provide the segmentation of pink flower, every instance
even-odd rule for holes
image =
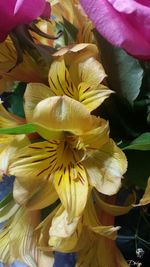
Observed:
[[[0,42],[4,41],[8,34],[17,26],[23,24],[28,24],[38,17],[43,15],[44,17],[48,15],[48,11],[50,11],[50,7],[46,1],[44,0],[0,0]]]
[[[143,59],[150,59],[150,0],[80,0],[83,7],[89,17],[93,22],[96,28],[104,38],[105,38],[111,43],[126,50],[130,54],[138,58]]]

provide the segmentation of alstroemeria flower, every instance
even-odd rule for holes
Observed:
[[[25,96],[25,112],[27,120],[30,121],[32,117],[33,110],[38,103],[42,100],[55,95],[57,96],[66,95],[82,103],[90,111],[95,109],[102,104],[105,99],[108,98],[112,91],[108,89],[108,87],[103,84],[103,80],[105,79],[106,75],[102,66],[101,63],[92,56],[85,55],[81,50],[80,56],[77,55],[78,60],[71,63],[69,67],[66,67],[69,65],[64,61],[68,61],[65,57],[61,57],[56,60],[52,63],[50,68],[48,77],[49,83],[49,87],[43,84],[37,83],[32,83],[28,84],[26,89]],[[68,52],[65,56],[70,58],[70,53]]]
[[[14,156],[13,161],[9,168],[10,174],[15,175],[20,184],[28,191],[28,188],[32,189],[32,198],[36,204],[36,191],[41,197],[43,202],[43,206],[49,206],[52,202],[50,194],[42,194],[40,185],[47,184],[50,191],[54,191],[53,185],[57,193],[56,199],[59,197],[63,205],[69,214],[70,219],[81,215],[86,204],[89,184],[97,188],[97,190],[105,194],[111,195],[116,193],[120,187],[122,174],[126,171],[127,163],[124,153],[118,148],[112,140],[110,140],[108,134],[109,130],[108,123],[104,120],[91,115],[89,111],[79,102],[66,96],[56,96],[45,99],[38,103],[33,112],[32,121],[36,126],[38,132],[46,141],[34,143],[22,149]],[[38,201],[36,205],[38,206]]]
[[[39,239],[38,244],[41,250],[49,251],[54,250],[62,252],[69,252],[78,251],[84,248],[87,240],[89,236],[88,233],[90,232],[92,237],[96,234],[100,237],[104,236],[114,240],[117,236],[117,232],[120,227],[115,227],[112,225],[106,225],[102,224],[100,220],[98,219],[93,201],[92,195],[89,194],[88,200],[82,216],[74,218],[71,223],[68,224],[68,215],[69,215],[62,205],[60,205],[51,213],[47,217],[43,222],[41,222],[37,229],[39,233]]]
[[[34,234],[34,230],[37,226],[40,221],[40,216],[39,211],[30,212],[25,210],[24,208],[19,207],[15,215],[7,222],[5,226],[0,232],[0,244],[1,242],[0,251],[0,261],[8,266],[17,259],[23,262],[29,266],[36,266],[41,267],[45,266],[48,267],[52,267],[54,262],[52,255],[47,256],[42,252],[38,250],[36,241],[38,237]]]
[[[97,227],[86,228],[85,230],[80,237],[78,245],[81,249],[78,251],[77,256],[77,262],[76,267],[80,267],[78,266],[84,267],[88,266],[101,267],[107,266],[116,267],[127,267],[128,265],[123,256],[117,247],[115,243],[115,241],[117,234],[116,232],[118,227],[113,227],[114,221],[114,216],[111,215],[103,210],[101,206],[100,207],[98,202],[97,204],[97,200],[96,198],[96,203],[97,207],[96,210],[96,214],[98,214],[98,217],[94,216],[97,220],[99,222],[100,220],[100,226],[96,228]],[[92,204],[92,202],[89,211],[88,215],[93,224],[93,215],[91,219],[91,212],[90,214]],[[104,230],[103,234],[101,234],[101,224],[102,225],[106,225],[104,226]],[[117,211],[118,207],[114,206]],[[110,211],[112,211],[112,207],[110,207]],[[124,208],[122,208],[123,212]],[[82,243],[82,248],[81,246]]]
[[[40,249],[46,251],[51,250],[56,250],[62,252],[68,252],[79,251],[86,248],[86,242],[90,244],[88,238],[94,240],[95,246],[97,242],[96,240],[103,237],[106,237],[113,240],[117,238],[117,232],[120,227],[114,227],[114,216],[122,215],[126,213],[133,208],[131,205],[133,202],[131,200],[131,204],[127,206],[120,206],[112,204],[109,204],[100,198],[100,196],[105,198],[105,196],[96,192],[96,190],[92,191],[92,194],[89,189],[89,194],[86,206],[83,213],[81,217],[74,218],[72,222],[68,225],[68,214],[64,207],[60,205],[51,213],[47,217],[44,221],[39,224],[38,231],[40,232],[39,237],[39,245]],[[94,196],[94,202],[92,201]],[[85,239],[87,235],[87,240]],[[101,211],[103,214],[101,215]]]
[[[27,52],[23,54],[23,62],[14,68],[13,68],[15,64],[17,59],[17,55],[13,44],[9,37],[2,43],[0,43],[0,94],[4,91],[9,91],[13,89],[13,83],[14,81],[29,82],[41,82],[46,83],[47,81],[47,77],[49,69],[49,65],[42,66],[37,63]]]
[[[45,0],[35,0],[37,1],[31,0],[33,1],[27,0],[10,0],[4,1],[6,0],[1,0],[0,3],[0,42],[4,41],[4,40],[11,31],[17,26],[24,24],[28,24],[38,17],[43,15],[43,13],[45,17],[46,7],[48,8],[47,4]]]
[[[99,32],[111,43],[126,50],[130,54],[138,58],[145,59],[150,59],[150,33],[149,35],[150,29],[150,2],[146,0],[123,0],[125,1],[119,0],[80,0],[83,7],[89,17],[92,21]]]
[[[59,0],[57,1],[55,3],[55,1],[51,3],[52,5],[52,14],[57,22],[58,24],[59,22],[63,23],[63,18],[64,18],[72,24],[73,24],[78,31],[77,33],[77,37],[75,41],[78,43],[92,43],[94,39],[94,35],[92,31],[93,27],[91,22],[87,17],[84,12],[79,2],[80,1],[69,0],[63,1]],[[60,44],[64,43],[65,46],[64,40],[64,36],[62,36],[62,42],[63,43],[59,42]]]

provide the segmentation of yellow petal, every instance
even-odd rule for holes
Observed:
[[[35,194],[33,194],[26,205],[26,206],[29,210],[33,210],[40,209],[44,208],[54,203],[58,198],[58,196],[53,185],[51,181],[49,181],[42,186],[40,186],[40,187]]]
[[[33,111],[37,104],[42,100],[49,97],[53,96],[53,94],[49,87],[43,84],[39,83],[29,83],[26,88],[25,94],[24,95],[25,103],[24,105],[25,113],[27,121],[31,121],[33,115]]]
[[[92,87],[90,88],[95,88],[106,78],[106,74],[103,67],[101,63],[94,58],[92,57],[89,58],[85,60],[86,61],[80,63],[79,66],[79,77],[81,77],[81,81],[85,81]]]
[[[30,185],[30,188],[23,187],[21,183],[16,179],[14,183],[13,194],[15,200],[21,205],[25,205],[28,210],[32,210],[41,209],[46,207],[54,203],[57,199],[58,198],[56,192],[52,183],[50,180],[46,181],[42,181],[38,184],[37,185],[34,181],[32,187]],[[22,180],[21,177],[19,180],[23,181]]]
[[[132,195],[130,201],[131,204],[126,206],[123,206],[113,205],[103,200],[97,192],[95,192],[95,196],[97,205],[103,210],[109,214],[113,215],[114,216],[118,216],[123,215],[127,213],[133,208],[133,204],[135,203],[136,199],[135,195]]]
[[[9,262],[9,240],[8,227],[4,229],[0,232],[0,245],[1,243],[0,248],[0,261],[4,263]]]
[[[107,195],[112,195],[116,193],[119,189],[121,185],[121,179],[127,168],[127,161],[125,155],[116,145],[113,141],[114,140],[110,140],[109,142],[104,145],[101,149],[89,154],[87,159],[85,159],[83,163],[86,169],[89,176],[89,180],[91,185],[93,186],[100,192]]]
[[[96,239],[96,237],[94,241],[94,239],[89,241],[89,244],[86,243],[85,249],[81,250],[77,255],[77,262],[76,267],[88,267],[92,266],[97,267],[106,267],[104,266],[111,267],[128,267],[128,265],[117,247],[116,248],[115,242],[109,239],[101,237],[102,238]]]
[[[57,212],[52,221],[52,222],[49,233],[50,236],[49,241],[49,246],[53,248],[53,250],[55,250],[63,252],[68,252],[72,251],[75,247],[78,241],[81,230],[81,228],[80,217],[75,217],[69,224],[68,218],[69,220],[69,216],[66,210],[61,206],[59,210]]]
[[[47,267],[53,267],[54,265],[54,257],[52,253],[51,252],[51,256],[49,252],[47,255],[45,254],[41,251],[39,251],[38,260],[38,267],[44,267],[42,266]]]
[[[96,117],[90,115],[89,111],[85,108],[82,104],[75,100],[66,96],[54,96],[56,97],[51,97],[44,100],[39,103],[36,107],[34,111],[33,118],[33,122],[38,125],[42,126],[54,132],[55,131],[62,131],[71,132],[75,134],[81,134],[95,127],[96,119]]]
[[[24,208],[19,208],[19,209],[13,218],[8,224],[5,229],[1,231],[0,236],[0,241],[2,245],[1,247],[0,245],[0,258],[7,266],[15,260],[17,259],[25,263],[29,266],[36,267],[38,263],[37,260],[38,253],[36,245],[36,237],[33,236],[33,230],[36,226],[39,221],[39,213],[37,212],[25,212]]]
[[[80,219],[80,217],[75,217],[72,222],[69,223],[69,215],[65,209],[64,209],[62,205],[52,220],[52,225],[51,223],[50,231],[49,231],[51,238],[52,236],[66,238],[72,235],[75,231],[77,227],[78,223]]]
[[[66,95],[77,100],[78,100],[78,92],[71,79],[68,71],[66,67],[63,59],[59,59],[61,60],[54,61],[51,66],[50,69],[48,79],[49,77],[49,84],[52,91],[55,95]]]
[[[114,227],[113,225],[107,226],[103,225],[98,217],[97,218],[96,208],[93,201],[93,197],[91,194],[88,198],[87,204],[85,209],[84,212],[82,222],[83,220],[83,225],[85,226],[91,231],[101,236],[107,237],[112,239],[116,239],[117,235],[117,232],[120,227]]]
[[[146,205],[150,203],[150,177],[149,177],[146,189],[144,194],[141,200],[140,201],[141,206],[142,205]]]
[[[19,124],[20,120],[19,122],[19,118],[16,118],[18,117],[8,112],[4,107],[1,100],[0,101],[0,128],[5,128],[14,127]]]
[[[69,219],[70,223],[72,219],[81,215],[85,207],[87,199],[88,189],[88,183],[86,175],[84,168],[80,165],[80,167],[76,167],[76,179],[73,179],[73,173],[69,168],[63,167],[60,171],[56,171],[54,175],[54,183],[56,190],[63,205],[67,211],[69,215],[68,221]]]
[[[38,242],[38,246],[40,250],[49,252],[52,251],[52,247],[50,247],[48,243],[49,243],[49,232],[52,222],[52,220],[59,209],[60,207],[59,203],[57,206],[56,204],[54,208],[50,213],[38,226],[35,230],[38,234],[39,235]]]
[[[83,82],[84,83],[88,84],[90,88],[95,90],[102,81],[106,78],[106,74],[100,62],[93,57],[90,57],[89,55],[89,57],[82,61],[77,63],[77,62],[72,61],[69,70],[70,74],[72,78],[76,85]]]
[[[113,91],[109,90],[105,85],[102,85],[102,84],[94,88],[91,86],[86,82],[81,82],[78,87],[79,95],[79,100],[82,104],[86,106],[86,107],[90,112],[92,111],[102,104],[106,98],[108,98]]]
[[[8,143],[3,147],[3,151],[0,154],[0,171],[1,179],[3,174],[8,174],[8,169],[10,161],[11,162],[14,153],[17,153],[17,151],[29,143],[29,142],[28,138],[24,135],[19,135],[21,136],[10,136],[7,141]],[[1,137],[0,139],[1,141]]]
[[[14,202],[14,200],[10,200],[12,201],[8,202],[8,204],[4,206],[4,207],[0,209],[0,223],[2,223],[10,219],[16,212],[19,208],[19,205]]]
[[[55,53],[52,55],[57,57],[59,56],[63,56],[65,57],[65,61],[66,65],[70,65],[70,62],[81,62],[87,58],[91,57],[92,56],[97,57],[99,52],[97,46],[95,44],[85,43],[79,43],[81,44],[76,44],[71,47],[66,47],[59,50]]]
[[[36,60],[33,60],[33,59],[27,52],[23,53],[23,62],[22,62],[16,66],[15,65],[17,60],[17,56],[15,48],[12,42],[9,37],[5,40],[5,41],[0,43],[0,75],[1,75],[6,79],[25,82],[46,82],[47,80],[47,75],[48,69],[47,71],[48,66],[43,66],[43,64],[38,64]]]
[[[31,183],[35,180],[36,182],[41,181],[41,177],[45,179],[49,177],[52,171],[56,166],[57,156],[57,152],[59,141],[54,142],[50,142],[44,141],[45,142],[40,142],[29,145],[22,149],[20,149],[16,155],[14,155],[13,161],[9,168],[9,173],[18,177],[23,177],[19,179],[20,183],[22,178],[26,176],[25,184],[26,182],[26,186],[30,186],[30,182]]]
[[[97,119],[97,123],[99,127],[96,127],[96,128],[89,131],[82,135],[80,135],[80,139],[88,149],[100,149],[103,145],[109,141],[109,126],[108,122],[102,119],[98,118]]]

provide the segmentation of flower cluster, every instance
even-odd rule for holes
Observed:
[[[13,112],[12,106],[6,109],[5,101],[0,103],[0,178],[2,184],[7,175],[14,186],[0,202],[0,221],[3,225],[0,232],[0,261],[8,265],[17,259],[32,267],[54,266],[54,251],[67,252],[77,252],[77,260],[76,267],[80,266],[85,267],[91,266],[96,267],[119,267],[128,266],[115,243],[119,227],[114,227],[114,216],[123,214],[131,210],[131,205],[123,207],[115,206],[115,195],[120,189],[123,176],[127,169],[127,160],[125,155],[110,136],[109,122],[97,114],[97,108],[114,92],[107,87],[106,75],[99,57],[99,51],[92,31],[93,27],[80,5],[78,0],[54,1],[47,2],[43,0],[33,1],[10,1],[0,3],[1,16],[0,21],[0,87],[1,93],[7,92],[14,97],[21,88],[20,84],[24,86],[23,99],[19,97],[19,104],[22,100],[23,114]],[[8,19],[5,24],[5,15]]]

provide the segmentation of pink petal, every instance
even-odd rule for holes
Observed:
[[[46,1],[44,0],[0,0],[0,41],[3,41],[6,37],[10,31],[18,25],[31,23],[33,20],[42,15],[42,14],[45,9],[46,5]]]
[[[111,43],[117,46],[125,49],[128,53],[140,58],[147,59],[145,58],[150,58],[150,6],[144,5],[148,3],[147,1],[123,0],[80,0],[81,3],[86,12],[89,17],[93,22],[98,31]]]
[[[44,9],[42,14],[41,15],[42,18],[45,19],[49,19],[51,14],[51,6],[49,2],[46,2],[45,9]]]
[[[17,11],[18,12],[22,5],[25,0],[17,0],[14,11],[14,15],[16,15]]]

